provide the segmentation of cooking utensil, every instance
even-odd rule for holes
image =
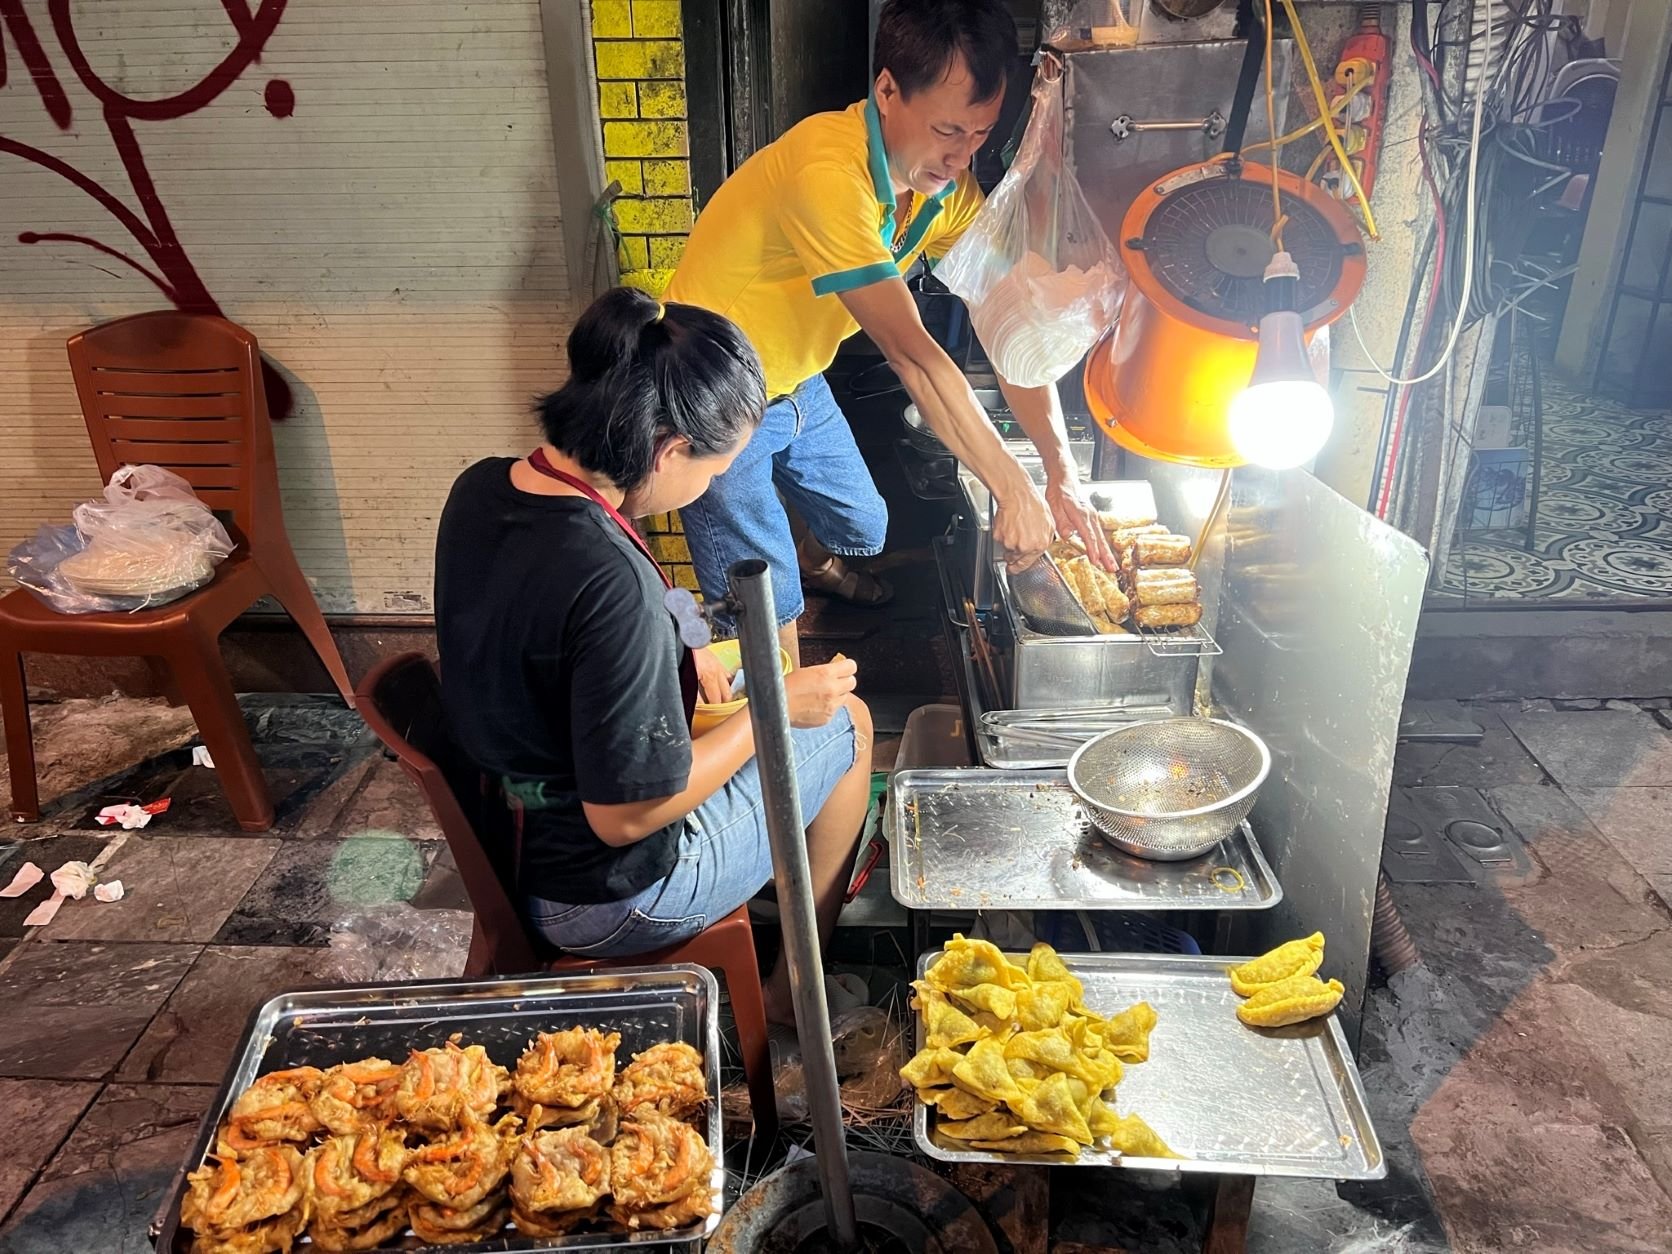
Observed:
[[[1097,635],[1097,628],[1068,586],[1050,556],[1043,553],[1035,562],[1019,570],[1009,570],[1009,587],[1016,606],[1035,630],[1043,634],[1067,636]]]
[[[1202,718],[1179,718],[1134,724],[1107,732],[1083,745],[1070,760],[1067,779],[1097,829],[1116,847],[1143,858],[1170,861],[1199,857],[1243,823],[1270,769],[1270,753],[1264,743],[1249,730],[1225,721]]]
[[[883,829],[889,841],[892,894],[903,907],[929,910],[1039,910],[1240,911],[1269,909],[1284,896],[1251,828],[1245,823],[1206,855],[1191,861],[1158,862],[1136,857],[1116,848],[1092,827],[1063,770],[1005,770],[963,767],[898,771],[892,776]]]

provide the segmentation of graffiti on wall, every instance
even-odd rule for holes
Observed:
[[[144,256],[89,235],[45,229],[21,231],[16,238],[20,246],[69,245],[88,249],[143,276],[181,311],[219,315],[223,313],[176,232],[138,139],[135,123],[167,123],[208,107],[257,63],[282,16],[288,0],[261,0],[253,9],[248,0],[219,0],[236,36],[236,43],[208,73],[191,87],[165,98],[141,100],[116,89],[95,71],[78,38],[69,0],[47,0],[51,39],[83,90],[92,96],[130,184],[132,204],[60,156],[0,134],[0,157],[16,158],[61,177],[91,198],[115,220]],[[60,131],[69,131],[76,122],[73,106],[44,41],[21,0],[0,0],[0,90],[33,88],[43,110]],[[283,377],[264,359],[263,372],[271,417],[282,418],[290,412],[293,397]],[[283,79],[270,79],[263,88],[265,110],[275,118],[288,118],[295,110],[294,90]],[[23,75],[9,82],[10,74],[20,67]],[[9,64],[14,50],[20,66]]]

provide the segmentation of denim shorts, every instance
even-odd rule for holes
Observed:
[[[754,896],[773,874],[757,763],[753,758],[726,785],[688,816],[678,837],[679,855],[667,878],[622,901],[574,906],[532,897],[525,903],[530,923],[552,943],[574,956],[629,957],[686,941]],[[855,730],[849,712],[843,707],[825,728],[791,730],[803,822],[812,821],[856,759]]]
[[[715,479],[703,496],[680,511],[697,578],[708,606],[722,606],[728,590],[728,570],[737,561],[758,557],[769,563],[778,626],[797,620],[804,607],[793,538],[783,503],[797,510],[816,539],[832,554],[848,557],[872,556],[882,551],[887,532],[888,511],[855,444],[852,431],[821,374],[800,385],[793,395],[770,403],[761,424],[727,472]],[[735,635],[735,625],[725,613],[716,613],[721,632]]]

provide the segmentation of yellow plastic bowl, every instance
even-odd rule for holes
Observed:
[[[693,714],[692,733],[694,737],[702,735],[718,726],[728,718],[747,707],[747,698],[740,698],[729,702],[714,704],[697,703]],[[707,651],[718,659],[733,677],[742,667],[739,641],[733,640],[718,642],[707,646]],[[781,673],[787,676],[794,668],[790,657],[786,651],[779,649]]]

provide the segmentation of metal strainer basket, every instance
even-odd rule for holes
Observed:
[[[1175,718],[1128,725],[1097,736],[1075,752],[1068,765],[1069,784],[1085,807],[1093,824],[1116,848],[1151,860],[1174,861],[1201,856],[1231,834],[1246,817],[1270,768],[1270,754],[1264,743],[1249,730],[1225,721],[1202,718]]]

